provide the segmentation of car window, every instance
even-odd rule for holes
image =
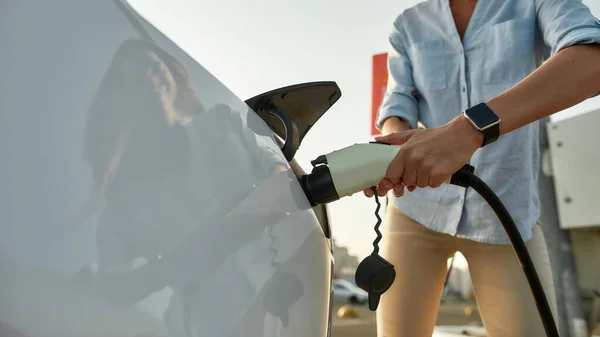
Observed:
[[[334,289],[337,290],[347,290],[349,289],[345,286],[341,284],[334,284]]]

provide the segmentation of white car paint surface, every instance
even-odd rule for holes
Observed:
[[[107,0],[59,0],[51,1],[5,1],[0,12],[2,56],[0,66],[0,332],[3,337],[147,336],[206,337],[328,336],[330,327],[332,263],[330,243],[269,127],[251,109],[205,69],[122,2]]]

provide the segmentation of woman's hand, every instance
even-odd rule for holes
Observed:
[[[394,196],[401,197],[405,186],[411,191],[418,187],[438,187],[446,181],[465,164],[469,161],[473,154],[481,145],[483,141],[483,134],[473,127],[465,116],[461,115],[447,124],[439,128],[410,130],[374,138],[376,141],[389,143],[393,145],[403,145],[388,167],[385,178],[377,187],[378,195],[385,195],[389,190],[394,189]]]
[[[405,131],[410,130],[410,125],[406,120],[396,117],[389,117],[383,122],[382,129],[383,134],[387,135],[399,133]],[[385,179],[377,186],[377,195],[382,197],[394,186],[389,180]],[[398,185],[394,190],[394,194],[398,197],[402,196],[404,192],[404,186]],[[363,191],[365,195],[370,198],[374,196],[373,192],[370,188]],[[409,188],[410,191],[414,190],[414,187]]]

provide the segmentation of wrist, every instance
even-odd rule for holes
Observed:
[[[480,147],[484,147],[496,141],[500,135],[500,122],[501,120],[495,111],[490,106],[485,103],[479,103],[463,111],[461,116],[468,121],[471,125],[483,138],[482,142],[480,143]]]
[[[478,148],[483,144],[484,138],[484,134],[480,131],[467,119],[465,115],[461,113],[460,115],[450,122],[450,128],[456,130],[458,134],[460,134],[467,138],[468,141],[474,146]]]
[[[407,121],[402,118],[395,116],[394,116],[387,118],[384,122],[382,128],[382,133],[384,134],[388,134],[402,132],[406,131],[411,129],[410,125]]]
[[[520,113],[523,112],[519,110],[520,106],[511,105],[511,102],[502,95],[494,98],[486,102],[486,103],[498,116],[502,118],[502,122],[500,125],[500,135],[504,134],[508,131],[506,127],[511,128],[510,124],[511,120],[506,118],[506,116],[502,113],[505,111],[516,111]]]

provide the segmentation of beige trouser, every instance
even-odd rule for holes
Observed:
[[[527,281],[510,245],[497,245],[480,243],[436,232],[414,221],[390,204],[387,209],[380,254],[395,266],[397,276],[393,285],[382,297],[377,313],[378,337],[431,337],[436,320],[447,270],[447,260],[460,250],[468,262],[470,275],[479,309],[488,337],[528,337],[545,336],[545,332],[529,287]],[[556,304],[551,269],[544,238],[540,226],[535,226],[532,237],[526,244],[540,278],[556,319]]]

